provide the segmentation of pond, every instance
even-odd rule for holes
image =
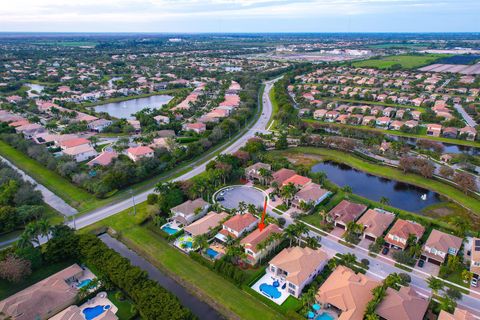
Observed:
[[[96,112],[106,112],[111,116],[116,118],[135,119],[132,115],[146,108],[159,109],[164,105],[168,103],[173,97],[169,95],[156,95],[148,97],[139,98],[118,102],[104,104],[93,107]]]
[[[439,194],[432,191],[409,184],[372,175],[345,165],[329,161],[325,161],[312,167],[312,172],[317,172],[322,171],[326,173],[328,179],[341,187],[348,185],[352,188],[352,192],[368,199],[379,202],[382,197],[386,197],[389,201],[389,205],[404,210],[422,214],[421,210],[428,206],[441,202]],[[426,199],[422,200],[422,195],[426,195]]]
[[[449,153],[456,154],[465,153],[469,154],[476,155],[480,154],[480,150],[478,148],[467,146],[455,144],[440,142],[444,147],[444,153]],[[416,146],[416,144],[417,138],[411,138],[392,135],[387,135],[390,139],[398,141],[402,141],[412,146]]]
[[[41,93],[44,90],[45,86],[37,84],[30,83],[26,83],[25,85],[30,88],[27,92],[36,91],[37,93]]]

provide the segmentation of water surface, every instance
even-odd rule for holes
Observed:
[[[159,109],[164,105],[168,103],[173,97],[169,95],[157,95],[149,97],[133,99],[125,101],[119,102],[109,103],[101,105],[95,106],[94,108],[96,112],[106,112],[111,116],[116,118],[135,119],[132,115],[146,108]]]

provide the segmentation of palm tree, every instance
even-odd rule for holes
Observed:
[[[379,201],[380,203],[384,205],[388,205],[390,202],[390,201],[387,197],[383,196],[382,196]]]
[[[311,248],[313,249],[317,249],[318,247],[318,240],[316,238],[312,237],[307,237],[306,241],[306,245]]]
[[[291,199],[293,198],[296,193],[297,190],[294,184],[292,183],[290,183],[286,185],[282,187],[282,188],[280,191],[281,195],[286,201],[287,206],[291,205],[290,204]]]
[[[39,242],[39,238],[38,240],[39,233],[38,224],[34,222],[28,223],[25,229],[24,232],[30,239],[30,241],[36,243],[38,246]]]
[[[461,276],[465,284],[466,283],[470,283],[473,277],[473,273],[465,269],[465,270],[462,271]]]
[[[342,187],[342,191],[343,191],[348,194],[352,193],[352,188],[348,185],[344,185],[346,186]]]
[[[277,181],[273,181],[271,184],[272,188],[274,189],[274,193],[277,194],[279,194],[280,188],[279,190],[279,185]]]
[[[301,223],[297,223],[295,224],[294,224],[298,239],[298,243],[300,244],[300,238],[302,235],[306,235],[308,234],[310,230],[309,229],[305,224]]]
[[[24,248],[31,247],[32,245],[32,241],[31,237],[28,233],[24,232],[19,236],[19,239],[17,243],[17,246],[20,248]]]
[[[198,248],[201,250],[206,249],[204,248],[208,247],[208,241],[206,233],[201,235],[198,235],[193,238],[193,246],[194,248]]]
[[[256,245],[256,249],[260,254],[259,264],[261,264],[261,262],[263,254],[260,252],[266,249],[268,247],[267,242],[268,241],[262,241],[260,242]]]
[[[355,255],[351,253],[347,253],[342,256],[342,259],[346,266],[349,267],[353,266],[356,262],[357,259]]]
[[[242,214],[246,211],[247,207],[246,203],[244,201],[240,201],[238,205],[239,212]]]
[[[256,214],[257,212],[257,210],[254,204],[248,204],[247,207],[247,211],[253,214]]]
[[[284,229],[284,233],[287,239],[289,239],[289,245],[291,248],[293,240],[296,238],[297,234],[297,232],[294,224],[291,224]]]
[[[260,168],[259,171],[260,176],[262,177],[261,182],[262,185],[265,185],[270,178],[272,177],[272,173],[268,169],[264,168]]]
[[[39,234],[46,237],[48,242],[49,240],[51,228],[51,225],[47,218],[45,218],[38,221],[38,230]]]
[[[434,296],[439,294],[437,293],[444,288],[444,282],[441,280],[433,276],[430,276],[427,280],[428,286],[432,291]]]

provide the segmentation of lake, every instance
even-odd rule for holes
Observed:
[[[452,144],[450,143],[438,142],[444,146],[444,153],[449,153],[456,154],[465,153],[473,155],[477,155],[480,154],[480,150],[478,148],[467,146],[456,144]],[[416,144],[417,138],[413,138],[397,136],[393,135],[387,135],[390,139],[398,141],[402,141],[412,146],[416,146]]]
[[[116,118],[135,119],[132,115],[146,108],[159,109],[164,105],[168,103],[173,97],[169,95],[155,95],[149,97],[133,99],[125,101],[119,102],[109,103],[96,106],[93,108],[97,112],[106,112],[111,116]]]
[[[29,83],[24,84],[30,88],[28,91],[28,92],[33,91],[37,91],[35,92],[40,93],[44,90],[45,86],[37,84]]]
[[[326,161],[312,166],[312,172],[317,172],[321,171],[325,172],[329,180],[342,187],[347,185],[352,188],[352,192],[368,199],[379,202],[382,197],[388,198],[390,205],[397,208],[416,213],[421,213],[421,210],[428,206],[441,202],[439,195],[432,191],[409,184],[372,175],[362,171],[353,168],[347,165],[337,163],[329,161]],[[427,196],[426,200],[420,199],[425,193]]]

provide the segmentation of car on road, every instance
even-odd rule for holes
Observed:
[[[225,200],[223,196],[219,196],[218,198],[217,196],[217,201],[224,201]]]
[[[471,282],[471,286],[473,287],[477,287],[478,285],[478,279],[476,278],[472,278]]]
[[[382,250],[382,254],[385,255],[387,255],[389,251],[389,248],[388,247],[384,247]]]
[[[419,260],[417,265],[419,266],[417,267],[423,268],[424,264],[425,264],[425,260],[420,259],[421,260]]]

